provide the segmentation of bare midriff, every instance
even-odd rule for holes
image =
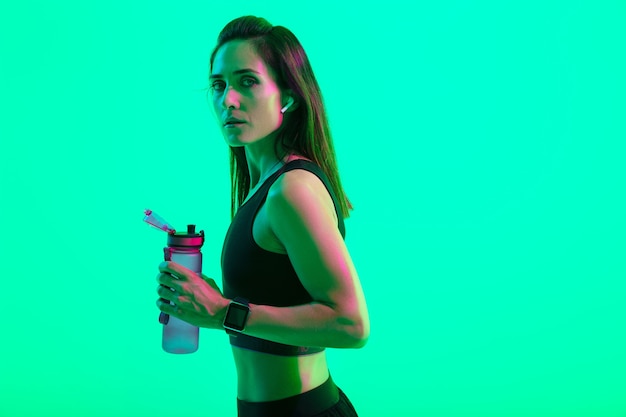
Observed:
[[[241,400],[253,402],[274,401],[307,392],[323,384],[329,377],[325,351],[308,355],[294,356],[282,356],[263,353],[232,346],[233,355],[237,371],[238,380],[237,397]]]

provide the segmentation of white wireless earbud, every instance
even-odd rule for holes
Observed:
[[[287,104],[281,109],[281,113],[285,113],[289,107],[291,107],[294,103],[294,99],[291,97],[289,97]]]

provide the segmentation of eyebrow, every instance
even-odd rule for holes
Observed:
[[[232,74],[239,74],[252,72],[260,75],[261,74],[257,71],[247,68],[243,69],[240,69],[232,72],[234,73]],[[209,78],[209,79],[224,78],[223,75],[219,74],[211,74]]]

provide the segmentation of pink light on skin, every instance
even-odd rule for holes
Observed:
[[[282,93],[276,81],[276,77],[273,71],[257,53],[250,41],[240,40],[233,40],[226,43],[216,52],[210,76],[212,88],[212,101],[214,110],[220,125],[221,130],[228,145],[238,147],[250,145],[256,145],[249,150],[255,149],[263,145],[263,140],[274,134],[282,124],[283,118],[281,97]],[[244,121],[243,124],[228,126],[223,123],[230,117]]]

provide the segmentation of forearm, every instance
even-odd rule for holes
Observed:
[[[313,346],[337,348],[360,348],[365,344],[369,333],[369,325],[366,320],[362,320],[358,314],[343,314],[330,306],[316,302],[308,304],[288,307],[277,307],[251,304],[249,318],[243,333],[253,336],[280,343],[299,346]]]

